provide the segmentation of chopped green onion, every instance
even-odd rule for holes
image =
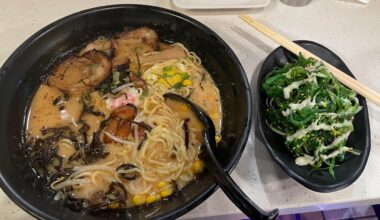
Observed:
[[[165,66],[164,68],[163,66],[163,71],[169,71],[173,69],[169,66]]]
[[[190,77],[189,73],[185,72],[184,72],[182,76],[184,80],[186,80],[190,78]]]
[[[173,88],[176,89],[180,89],[183,85],[182,86],[182,82],[183,81],[179,82],[173,85]]]

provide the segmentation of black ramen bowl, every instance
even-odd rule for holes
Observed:
[[[143,207],[123,212],[112,212],[96,214],[77,212],[65,207],[61,202],[53,201],[54,194],[46,190],[45,186],[38,181],[22,151],[22,143],[24,139],[25,125],[29,108],[32,98],[38,87],[54,64],[59,58],[101,35],[113,34],[120,31],[125,27],[134,27],[147,26],[156,30],[162,40],[172,42],[181,42],[192,51],[196,52],[202,60],[204,66],[210,73],[221,93],[223,114],[222,135],[222,140],[219,144],[216,154],[220,163],[227,171],[231,171],[239,159],[244,149],[249,134],[251,118],[251,101],[250,88],[244,71],[239,61],[233,52],[223,40],[215,33],[204,25],[189,17],[173,11],[155,7],[139,5],[114,5],[85,10],[56,21],[39,31],[22,44],[9,58],[0,70],[0,166],[1,177],[0,184],[5,193],[18,205],[33,216],[43,219],[99,219],[103,218],[112,219],[141,219],[145,218],[172,219],[182,215],[198,205],[212,194],[217,188],[211,174],[206,171],[182,190],[173,195],[170,199],[163,201],[159,207]]]
[[[267,97],[262,87],[266,75],[272,71],[274,67],[283,66],[297,58],[290,52],[283,47],[279,47],[270,54],[263,63],[258,80],[258,121],[263,140],[271,155],[284,171],[291,177],[309,189],[319,192],[330,192],[342,189],[353,183],[360,175],[364,169],[369,155],[371,143],[370,140],[370,131],[368,113],[366,101],[362,96],[358,95],[359,103],[363,108],[355,117],[353,122],[354,130],[350,135],[347,142],[347,146],[351,146],[361,151],[360,157],[347,154],[341,165],[335,167],[335,179],[329,174],[327,169],[310,172],[313,169],[309,166],[299,166],[295,164],[295,159],[292,154],[285,145],[285,138],[274,132],[270,129],[266,122],[266,116],[265,114],[267,106],[266,101]],[[334,53],[325,47],[317,43],[309,41],[294,41],[298,44],[336,67],[352,77],[353,75],[343,61]]]

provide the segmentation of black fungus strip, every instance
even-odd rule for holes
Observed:
[[[60,138],[65,138],[70,140],[74,143],[76,143],[78,142],[75,132],[68,126],[62,126],[64,127],[50,128],[45,128],[41,129],[42,136],[43,135],[49,136],[45,138],[44,139],[44,140],[50,142],[54,142],[58,140]],[[55,140],[50,140],[53,139]]]
[[[184,132],[185,136],[185,145],[188,150],[189,142],[189,135],[190,129],[189,131],[188,122],[191,120],[188,118],[184,120],[183,127]]]
[[[84,146],[88,144],[87,133],[90,128],[90,127],[86,122],[82,121],[81,122],[82,126],[79,130],[80,134],[82,135],[83,143]]]
[[[53,101],[53,105],[58,105],[62,103],[63,101],[61,96],[59,96]]]
[[[105,148],[104,144],[100,141],[99,136],[100,136],[100,132],[96,132],[93,136],[93,140],[91,144],[86,145],[84,148],[84,157],[85,155],[84,161],[88,164],[104,158],[109,154],[108,152],[104,152]]]
[[[141,141],[140,142],[137,148],[137,150],[140,150],[143,144],[147,138],[147,136],[145,133],[143,140]]]
[[[133,180],[135,179],[140,175],[139,172],[135,171],[137,172],[127,173],[129,174],[124,173],[120,173],[117,175],[121,178],[123,178],[129,180]],[[127,163],[128,164],[123,164],[117,167],[116,171],[122,170],[126,170],[125,171],[130,169],[137,168],[135,165]]]
[[[105,194],[105,200],[106,204],[117,204],[120,206],[117,208],[125,208],[126,204],[127,196],[127,191],[124,186],[124,185],[119,182],[112,182],[109,187],[109,189]]]
[[[58,156],[58,147],[56,146],[57,142],[60,138],[67,138],[73,141],[73,142],[77,142],[76,136],[69,126],[65,126],[63,127],[55,128],[51,128],[41,129],[41,134],[48,136],[44,138],[35,138],[30,141],[26,146],[26,152],[31,162],[35,168],[39,171],[39,175],[44,178],[48,181],[52,178],[58,173],[62,171],[62,158]],[[47,170],[49,165],[52,170],[54,167],[54,172]]]
[[[41,129],[41,131],[42,135],[46,135],[52,133],[54,134],[59,133],[61,134],[67,132],[72,132],[71,128],[68,126],[62,126],[64,127],[50,128],[45,128]]]
[[[108,210],[111,204],[113,206],[117,203],[116,209],[122,209],[126,208],[126,203],[128,196],[127,190],[125,188],[122,183],[116,182],[112,182],[109,186],[108,192],[104,192],[100,191],[87,199],[82,199],[76,198],[69,193],[71,192],[66,192],[69,196],[65,197],[64,205],[74,210],[79,211],[85,209],[92,213],[99,213]],[[116,208],[111,208],[114,209]]]
[[[105,118],[105,114],[102,112],[98,111],[94,111],[94,106],[89,106],[85,105],[84,108],[84,110],[83,111],[89,114],[96,115],[94,116],[99,116]]]
[[[84,152],[83,149],[77,149],[77,151],[69,157],[69,163],[80,160],[81,158],[82,160],[84,156]]]
[[[104,120],[100,122],[99,130],[103,130],[110,122],[110,119],[106,119],[108,120]]]
[[[82,121],[81,124],[82,122],[82,126],[79,130],[80,134],[81,132],[82,134],[87,132],[90,128],[90,126],[86,123]]]
[[[153,129],[150,126],[143,122],[138,122],[132,121],[132,123],[133,123],[143,128],[143,129],[148,131],[149,132]],[[140,150],[143,144],[147,138],[147,136],[145,132],[144,133],[143,138],[140,142],[137,148],[137,150]]]

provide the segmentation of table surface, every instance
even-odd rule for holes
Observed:
[[[326,0],[312,1],[308,6],[297,8],[286,6],[278,0],[272,0],[268,6],[262,9],[229,10],[211,11],[189,11],[176,8],[171,1],[143,0],[136,3],[155,5],[179,11],[196,19],[208,26],[221,36],[230,46],[241,61],[253,89],[256,87],[257,75],[263,60],[277,45],[238,19],[237,15],[241,13],[250,14],[274,30],[293,40],[302,39],[315,41],[326,46],[336,53],[343,59],[359,81],[380,92],[380,84],[378,80],[380,76],[380,0],[373,0],[367,5],[354,4],[343,0]],[[380,162],[380,140],[379,136],[380,124],[380,109],[369,102],[369,110],[371,127],[372,148],[366,168],[357,181],[349,187],[334,193],[317,193],[305,188],[285,174],[271,158],[262,142],[255,135],[256,130],[254,125],[246,148],[232,176],[243,190],[264,209],[279,208],[282,214],[339,208],[380,203]],[[125,3],[134,3],[130,1],[96,0],[78,1],[74,0],[58,1],[37,0],[21,1],[0,0],[0,64],[2,64],[19,45],[35,32],[50,23],[69,14],[85,9],[108,4]],[[220,189],[196,208],[185,215],[181,218],[192,218],[240,213]],[[30,219],[33,218],[19,208],[0,190],[0,211],[3,219]]]

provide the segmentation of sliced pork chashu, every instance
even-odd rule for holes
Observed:
[[[93,50],[85,53],[81,56],[74,56],[69,58],[65,60],[60,64],[53,70],[53,75],[49,77],[48,84],[53,87],[57,88],[69,94],[81,94],[98,85],[110,75],[111,71],[111,61],[105,53],[100,51]]]
[[[82,49],[79,53],[79,55],[82,55],[89,51],[96,50],[101,51],[105,53],[109,56],[111,56],[112,53],[111,40],[107,38],[104,37],[100,37],[95,40],[94,40],[87,44],[85,48]]]
[[[151,66],[159,62],[163,62],[167,60],[174,59],[185,58],[186,54],[185,50],[181,47],[177,45],[172,45],[174,46],[167,47],[166,49],[159,51],[146,54],[142,54],[139,58],[140,60],[140,64],[143,71],[147,69]]]
[[[142,54],[153,51],[158,50],[158,37],[157,33],[153,30],[146,27],[139,28],[125,31],[121,33],[115,38],[112,41],[112,46],[114,49],[114,56],[112,62],[113,70],[116,70],[119,65],[129,64],[129,70],[134,73],[138,72],[140,67],[140,63],[139,58]]]

